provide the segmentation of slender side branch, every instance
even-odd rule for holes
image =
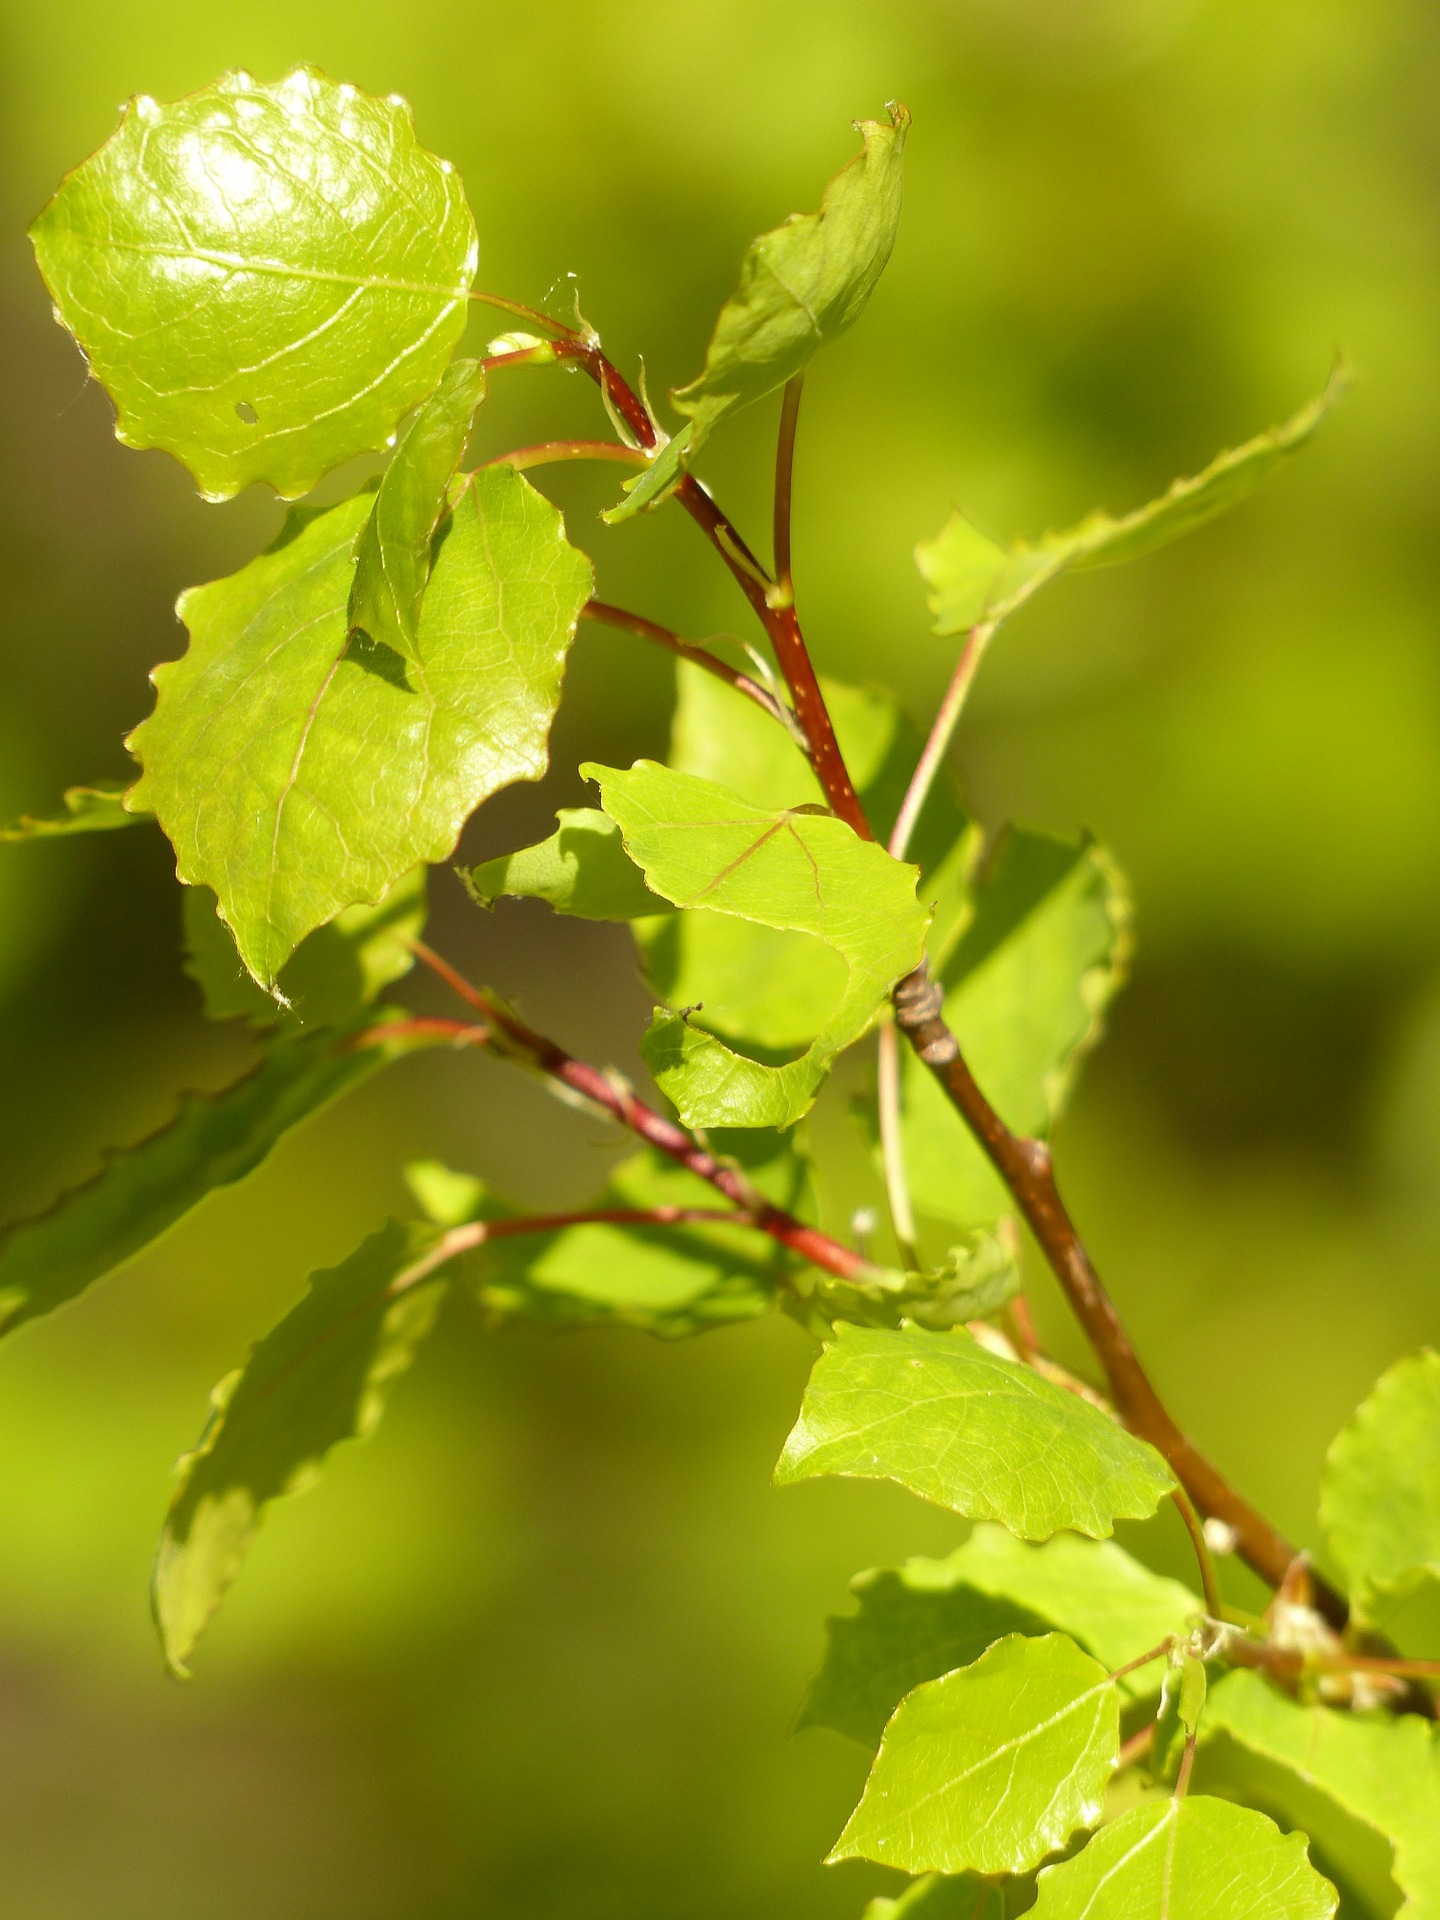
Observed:
[[[1206,1610],[1211,1619],[1218,1620],[1225,1618],[1224,1602],[1219,1583],[1217,1568],[1204,1534],[1203,1525],[1192,1501],[1183,1488],[1177,1488],[1172,1497],[1190,1536],[1199,1567]]]
[[[785,386],[778,439],[774,495],[773,536],[775,571],[775,599],[777,603],[793,603],[793,586],[791,552],[791,517],[794,451],[804,376],[800,374],[793,377]]]
[[[738,1172],[695,1142],[689,1134],[642,1102],[621,1079],[574,1058],[547,1037],[536,1032],[498,998],[473,985],[424,943],[414,942],[414,952],[458,995],[481,1014],[491,1030],[495,1050],[544,1074],[712,1185],[746,1215],[744,1223],[756,1226],[798,1256],[843,1280],[864,1282],[881,1271],[861,1255],[758,1196]]]
[[[912,836],[935,779],[947,753],[978,666],[999,622],[984,622],[968,631],[953,675],[926,740],[898,813],[887,849],[897,860],[905,859]]]
[[[550,1233],[588,1224],[671,1227],[693,1224],[754,1226],[758,1223],[742,1209],[713,1209],[660,1206],[649,1209],[588,1209],[465,1223],[446,1232],[427,1253],[396,1277],[387,1289],[392,1295],[408,1291],[446,1262],[493,1240]]]
[[[703,647],[683,640],[671,630],[646,618],[592,598],[581,610],[581,617],[646,639],[701,667],[753,701],[787,730],[803,752],[809,755],[809,743],[803,736],[792,711],[783,706],[767,688]]]
[[[471,290],[469,297],[474,302],[506,313],[514,318],[522,319],[565,342],[580,342],[582,337],[576,330],[529,306],[486,291]]]
[[[877,1066],[877,1108],[882,1167],[893,1232],[903,1262],[912,1272],[920,1269],[918,1240],[905,1169],[901,1127],[900,1074],[898,1039],[894,1025],[887,1020],[879,1027]]]
[[[496,456],[482,464],[489,467],[506,466],[522,471],[562,462],[591,460],[616,462],[630,466],[645,466],[646,460],[644,453],[617,441],[574,439],[538,443],[517,448]]]

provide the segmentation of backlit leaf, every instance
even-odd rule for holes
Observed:
[[[390,1223],[339,1266],[312,1274],[308,1292],[214,1391],[209,1422],[195,1449],[179,1463],[180,1484],[171,1504],[154,1566],[153,1603],[168,1662],[179,1673],[239,1569],[268,1501],[312,1486],[329,1451],[343,1440],[366,1437],[378,1423],[389,1383],[408,1367],[437,1310],[448,1277],[432,1277],[430,1265],[443,1236],[436,1226]]]
[[[1286,456],[1307,442],[1347,383],[1338,369],[1322,394],[1282,424],[1219,456],[1197,476],[1176,481],[1166,494],[1119,519],[1097,510],[1069,531],[1047,534],[1034,544],[1018,540],[1007,549],[992,541],[956,511],[936,538],[916,548],[917,563],[930,591],[930,603],[938,635],[955,635],[983,622],[1002,620],[1061,571],[1112,564],[1134,558],[1183,535],[1245,499]]]
[[[1101,848],[1013,827],[1004,833],[974,894],[973,915],[941,972],[946,1017],[980,1086],[1012,1130],[1045,1137],[1059,1113],[1079,1062],[1099,1037],[1105,1006],[1123,982],[1130,946],[1129,901],[1122,882]],[[931,1075],[907,1048],[902,1051],[903,1136],[912,1201],[923,1213],[966,1227],[993,1221],[1011,1205],[997,1175]]]
[[[1320,1517],[1334,1554],[1347,1575],[1351,1598],[1361,1619],[1392,1636],[1413,1657],[1439,1656],[1440,1596],[1440,1354],[1427,1348],[1392,1366],[1330,1447],[1322,1480]]]
[[[187,464],[206,497],[224,500],[252,481],[267,481],[288,499],[305,493],[339,461],[385,444],[401,416],[435,387],[465,323],[478,254],[474,227],[457,173],[417,144],[409,108],[302,69],[262,86],[240,72],[164,107],[143,96],[130,102],[112,139],[66,178],[30,231],[56,309],[117,406],[119,436],[128,446],[165,448]]]
[[[994,1640],[1007,1633],[1065,1632],[1110,1671],[1122,1667],[1172,1636],[1185,1633],[1204,1605],[1188,1588],[1150,1572],[1112,1541],[1094,1541],[1063,1533],[1041,1546],[1025,1545],[999,1525],[978,1525],[968,1541],[944,1560],[913,1558],[897,1568],[871,1570],[851,1583],[859,1605],[853,1614],[829,1619],[827,1653],[802,1711],[800,1725],[824,1725],[874,1746],[890,1714],[911,1688],[973,1661]],[[1140,1699],[1158,1686],[1164,1663],[1158,1660],[1117,1682],[1125,1698]]]
[[[59,1198],[45,1213],[11,1226],[0,1241],[0,1331],[6,1332],[65,1303],[154,1242],[215,1188],[239,1181],[256,1168],[287,1131],[372,1074],[405,1047],[403,1040],[356,1049],[343,1037],[319,1034],[276,1042],[253,1071],[217,1094],[187,1094],[172,1122],[133,1147],[116,1152],[92,1181]]]
[[[587,919],[620,921],[673,912],[670,903],[648,890],[642,874],[626,854],[619,826],[598,809],[557,809],[557,831],[544,842],[491,860],[462,875],[473,899],[488,910],[501,897],[540,898],[560,912]]]
[[[1309,1864],[1302,1834],[1282,1834],[1264,1814],[1194,1793],[1182,1801],[1172,1799],[1138,1805],[1089,1841],[1076,1857],[1039,1874],[1035,1920],[1329,1920],[1337,1905],[1336,1892]]]
[[[415,662],[346,631],[353,541],[371,505],[364,494],[320,513],[295,510],[274,546],[238,574],[182,595],[179,609],[193,636],[186,656],[156,669],[157,708],[130,739],[145,771],[131,802],[153,807],[176,850],[182,880],[212,887],[247,968],[268,988],[302,937],[350,905],[378,901],[412,866],[447,858],[469,812],[501,786],[545,773],[549,729],[576,620],[592,583],[589,562],[565,541],[559,512],[512,470],[482,469],[460,493],[426,592]]]
[[[878,1897],[867,1905],[861,1920],[1006,1920],[1006,1899],[1002,1888],[967,1873],[959,1876],[927,1875],[917,1880],[897,1899]]]
[[[841,995],[803,1056],[771,1067],[746,1058],[677,1014],[658,1013],[643,1046],[647,1065],[687,1125],[788,1126],[809,1108],[835,1054],[864,1033],[891,986],[920,959],[927,916],[915,898],[915,872],[829,814],[754,809],[726,789],[644,760],[627,772],[590,765],[581,770],[601,785],[603,810],[620,825],[627,851],[653,890],[680,907],[697,907],[785,931],[814,934],[840,955],[848,970]]]
[[[447,503],[450,484],[465,448],[475,411],[485,396],[485,370],[478,360],[456,360],[447,368],[438,388],[408,426],[380,482],[371,513],[359,536],[348,614],[350,626],[412,661],[416,659],[421,605],[430,573],[432,539]]]
[[[1222,1774],[1228,1787],[1274,1812],[1286,1824],[1301,1824],[1344,1876],[1387,1911],[1393,1902],[1364,1843],[1367,1829],[1393,1849],[1392,1881],[1407,1897],[1403,1920],[1435,1920],[1440,1914],[1440,1729],[1419,1715],[1367,1715],[1296,1703],[1248,1671],[1234,1671],[1211,1688],[1202,1723],[1202,1742],[1219,1744],[1221,1761],[1228,1742],[1236,1743]]]
[[[240,961],[233,940],[216,913],[215,895],[207,888],[186,888],[182,906],[186,973],[199,985],[206,1015],[213,1020],[242,1019],[256,1029],[283,1025],[288,1031],[349,1024],[386,987],[407,974],[414,965],[413,941],[419,937],[426,919],[426,869],[419,866],[401,878],[378,905],[348,907],[333,921],[306,937],[282,971],[277,985],[285,1005],[259,987]]]
[[[801,372],[820,347],[840,336],[859,317],[891,254],[901,211],[902,157],[910,114],[901,106],[891,105],[888,122],[857,122],[864,148],[827,184],[819,212],[794,216],[752,242],[742,262],[737,290],[720,310],[701,376],[672,395],[673,404],[690,422],[661,452],[654,466],[628,488],[628,499],[605,517],[622,520],[671,490],[722,416],[755,402]]]
[[[24,816],[0,827],[0,843],[108,831],[132,825],[146,817],[144,810],[128,811],[123,803],[127,788],[118,782],[68,788],[63,795],[64,812],[46,816]]]
[[[781,1485],[824,1474],[890,1479],[969,1518],[996,1520],[1023,1539],[1043,1540],[1064,1529],[1105,1538],[1118,1518],[1147,1518],[1176,1483],[1156,1451],[1082,1400],[1017,1363],[1001,1359],[962,1331],[885,1330],[840,1326],[812,1370],[799,1417],[775,1470]]]
[[[829,1859],[864,1857],[914,1872],[999,1874],[1029,1871],[1067,1842],[1074,1831],[1098,1824],[1120,1745],[1119,1690],[1104,1668],[1061,1633],[1032,1638],[1017,1634],[1001,1639],[974,1663],[916,1688],[902,1701],[887,1725],[862,1797]]]

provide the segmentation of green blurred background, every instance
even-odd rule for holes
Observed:
[[[825,669],[887,679],[922,717],[948,674],[909,556],[956,502],[1001,534],[1132,504],[1305,399],[1343,346],[1361,384],[1310,450],[1237,515],[1139,567],[1063,583],[1005,634],[967,718],[958,759],[985,819],[1095,828],[1131,873],[1139,899],[1136,973],[1061,1135],[1063,1181],[1134,1332],[1183,1420],[1280,1522],[1308,1541],[1324,1444],[1384,1364],[1435,1332],[1440,1160],[1440,672],[1436,646],[1440,425],[1440,14],[1420,0],[612,0],[612,5],[256,0],[245,7],[6,3],[1,10],[0,813],[47,805],[65,782],[125,771],[118,737],[148,710],[147,668],[179,650],[176,592],[241,564],[278,518],[271,500],[202,507],[177,466],[114,444],[106,403],[51,320],[23,230],[60,175],[106,137],[126,94],[176,95],[237,64],[270,79],[298,60],[414,101],[422,139],[462,166],[482,233],[482,284],[538,302],[568,273],[622,365],[645,353],[653,391],[692,374],[745,240],[816,195],[854,143],[847,122],[898,95],[915,113],[901,244],[863,325],[813,371],[801,434],[796,539],[801,598]],[[670,1349],[634,1337],[486,1339],[458,1312],[400,1391],[375,1443],[340,1455],[318,1492],[275,1513],[184,1689],[164,1680],[146,1616],[146,1573],[175,1455],[196,1436],[209,1388],[303,1285],[404,1199],[396,1168],[406,1150],[446,1155],[538,1203],[579,1198],[615,1154],[614,1140],[483,1060],[419,1058],[331,1114],[115,1281],[0,1350],[0,1912],[34,1920],[460,1920],[460,1916],[852,1916],[886,1875],[818,1867],[864,1771],[859,1751],[788,1725],[851,1571],[956,1540],[954,1522],[885,1487],[767,1485],[810,1358],[804,1338],[777,1322]],[[0,855],[0,1200],[20,1213],[165,1116],[177,1090],[232,1075],[244,1042],[204,1025],[177,962],[178,892],[160,839],[145,830]],[[578,1049],[629,1066],[646,1008],[622,933],[515,908],[482,921],[439,876],[436,938]],[[659,749],[672,695],[664,659],[590,628],[578,644],[550,783],[500,797],[469,830],[477,854],[515,844],[579,794],[573,763]],[[678,513],[600,537],[604,479],[566,472],[554,489],[599,559],[602,592],[698,635],[738,624],[741,603]],[[495,447],[599,422],[588,387],[538,374],[497,393],[483,431]],[[707,471],[742,524],[764,526],[773,417],[763,408],[718,440]],[[1063,1317],[1040,1281],[1039,1310],[1067,1354]]]

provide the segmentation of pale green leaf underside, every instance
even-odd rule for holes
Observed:
[[[1408,1616],[1415,1623],[1404,1650],[1420,1658],[1440,1653],[1440,1644],[1428,1646],[1415,1639],[1415,1630],[1434,1632],[1440,1611],[1432,1602],[1440,1574],[1440,1354],[1426,1348],[1389,1369],[1329,1449],[1322,1479],[1320,1517],[1332,1550],[1346,1574],[1352,1598],[1362,1618],[1385,1629]],[[1420,1609],[1428,1597],[1430,1619],[1421,1624]]]
[[[1183,1634],[1203,1609],[1201,1601],[1181,1584],[1154,1574],[1110,1541],[1094,1541],[1063,1533],[1042,1546],[1025,1545],[1003,1528],[984,1522],[962,1547],[942,1561],[914,1558],[897,1568],[872,1570],[853,1581],[857,1612],[829,1620],[826,1656],[803,1709],[800,1725],[825,1725],[873,1746],[895,1706],[913,1687],[973,1661],[991,1642],[1005,1634],[1062,1630],[1111,1671],[1125,1665],[1173,1635]],[[1137,1699],[1155,1691],[1164,1668],[1158,1660],[1117,1682],[1126,1698]]]
[[[501,466],[483,470],[463,489],[445,530],[425,598],[415,662],[346,632],[353,540],[371,506],[366,494],[319,513],[295,510],[276,544],[238,574],[181,596],[180,610],[193,638],[185,657],[156,669],[157,708],[130,739],[144,770],[131,802],[152,807],[175,848],[181,880],[213,888],[248,969],[267,987],[303,937],[350,905],[378,901],[412,866],[447,858],[470,811],[502,785],[542,776],[569,643],[592,580],[589,562],[566,542],[559,513],[519,475]]]
[[[969,1518],[995,1520],[1023,1539],[1043,1540],[1065,1529],[1097,1538],[1111,1535],[1116,1518],[1147,1518],[1176,1484],[1160,1455],[1081,1399],[981,1346],[963,1331],[941,1333],[841,1327],[812,1370],[799,1417],[775,1469],[781,1485],[827,1473],[892,1480]]]
[[[1337,1904],[1335,1891],[1308,1863],[1303,1835],[1283,1835],[1264,1814],[1195,1793],[1184,1799],[1138,1805],[1092,1839],[1076,1857],[1040,1873],[1034,1920],[1329,1920]]]
[[[627,772],[588,765],[580,771],[600,783],[604,810],[621,828],[628,854],[642,870],[649,887],[679,907],[697,907],[783,931],[813,934],[838,953],[848,969],[843,995],[800,1059],[775,1067],[749,1060],[676,1015],[658,1013],[644,1044],[647,1065],[687,1125],[788,1126],[809,1108],[835,1054],[863,1034],[895,981],[919,962],[928,917],[914,895],[916,873],[829,815],[752,808],[725,788],[644,760]]]
[[[1176,481],[1163,496],[1118,519],[1098,510],[1069,531],[1047,534],[1034,544],[1018,541],[1007,549],[989,539],[956,511],[935,539],[916,547],[917,564],[931,592],[929,602],[938,635],[953,635],[985,622],[1002,620],[1062,570],[1111,564],[1137,557],[1185,534],[1245,499],[1285,457],[1308,440],[1346,386],[1346,376],[1338,368],[1323,393],[1282,424],[1219,456],[1197,476]]]
[[[119,437],[132,447],[162,447],[184,461],[208,498],[226,499],[252,481],[267,481],[288,499],[304,493],[344,458],[384,446],[402,415],[435,387],[464,325],[478,256],[475,230],[457,173],[417,144],[409,109],[302,68],[263,86],[239,72],[165,107],[143,96],[130,102],[112,139],[67,177],[31,229],[39,264],[58,311],[117,406]]]
[[[1000,1640],[971,1665],[919,1686],[903,1700],[888,1724],[862,1797],[829,1858],[865,1857],[913,1872],[1000,1874],[1030,1871],[1078,1830],[1098,1823],[1120,1743],[1119,1693],[1107,1670],[1061,1633],[1031,1638],[1016,1633]]]
[[[406,429],[375,495],[373,509],[359,536],[348,615],[350,628],[394,649],[407,660],[416,660],[421,607],[431,568],[432,539],[447,503],[450,485],[464,451],[474,415],[485,394],[485,371],[480,361],[458,360],[447,367],[439,386]]]
[[[322,1034],[274,1043],[255,1070],[218,1094],[187,1094],[172,1122],[135,1146],[115,1153],[95,1179],[58,1199],[46,1213],[13,1225],[0,1240],[0,1329],[6,1332],[65,1303],[155,1241],[215,1188],[245,1178],[290,1129],[375,1072],[404,1042],[355,1049],[336,1037]]]
[[[283,1027],[295,1031],[348,1024],[387,987],[408,973],[414,965],[413,941],[419,938],[426,920],[426,869],[420,866],[401,878],[378,905],[347,907],[336,919],[307,936],[281,972],[277,985],[284,1004],[258,986],[241,962],[233,941],[217,914],[214,894],[206,887],[187,888],[183,894],[184,970],[200,989],[206,1016],[214,1020],[244,1019],[253,1028]]]
[[[1440,1915],[1440,1734],[1433,1723],[1412,1714],[1390,1717],[1356,1715],[1319,1706],[1303,1707],[1268,1686],[1255,1674],[1236,1670],[1211,1689],[1202,1723],[1202,1740],[1209,1741],[1222,1734],[1272,1768],[1251,1780],[1239,1772],[1241,1789],[1288,1820],[1307,1817],[1308,1807],[1292,1804],[1284,1775],[1379,1835],[1393,1848],[1392,1880],[1409,1899],[1401,1910],[1405,1920],[1436,1920]],[[1316,1842],[1330,1839],[1322,1818],[1314,1822]]]
[[[902,157],[910,114],[892,104],[888,122],[858,122],[864,148],[827,184],[819,212],[797,215],[753,241],[742,261],[738,286],[719,314],[700,377],[671,395],[676,408],[689,417],[689,425],[661,451],[651,468],[627,486],[627,499],[605,517],[616,522],[665,497],[682,476],[719,419],[762,398],[802,371],[820,347],[839,337],[859,317],[890,256],[898,227],[902,193]]]
[[[1106,1005],[1123,982],[1130,945],[1129,900],[1123,884],[1102,848],[1012,827],[1002,837],[973,897],[973,915],[941,971],[946,1017],[978,1082],[1007,1124],[1019,1134],[1046,1137],[1058,1116],[1079,1062],[1099,1037]],[[902,1056],[903,1133],[912,1200],[923,1212],[962,1227],[994,1221],[1011,1204],[992,1167],[930,1074],[907,1049]]]
[[[143,811],[128,811],[124,804],[127,787],[118,782],[68,788],[63,794],[63,812],[45,816],[24,816],[0,827],[0,844],[114,830],[132,825],[146,817]]]
[[[491,860],[461,876],[476,903],[489,910],[501,897],[539,898],[557,911],[577,917],[606,921],[628,921],[640,917],[673,913],[670,903],[647,889],[643,876],[626,853],[619,826],[600,810],[588,809],[557,809],[557,831],[543,842]]]
[[[252,1351],[243,1368],[223,1380],[214,1392],[210,1420],[194,1451],[179,1462],[180,1485],[172,1501],[158,1550],[153,1581],[153,1603],[168,1662],[179,1673],[236,1574],[268,1501],[312,1485],[329,1450],[343,1440],[368,1436],[381,1416],[385,1389],[410,1363],[418,1343],[432,1324],[446,1280],[426,1277],[425,1263],[442,1235],[436,1226],[390,1223],[339,1266],[313,1274],[307,1294]]]

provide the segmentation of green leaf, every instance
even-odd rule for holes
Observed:
[[[1073,1831],[1098,1824],[1120,1745],[1120,1705],[1117,1687],[1104,1668],[1061,1633],[1032,1638],[1017,1634],[1001,1639],[973,1664],[917,1687],[900,1704],[887,1726],[859,1804],[829,1858],[864,1857],[914,1872],[999,1874],[1028,1871],[1068,1841]]]
[[[380,483],[371,513],[359,536],[348,613],[350,630],[364,632],[371,641],[391,647],[405,659],[416,662],[421,608],[430,573],[432,540],[448,501],[450,484],[464,452],[476,409],[485,397],[486,376],[482,363],[468,359],[451,362],[437,389],[408,426]]]
[[[416,662],[346,632],[354,539],[370,508],[367,495],[322,512],[294,511],[274,546],[238,574],[182,595],[180,611],[193,636],[186,656],[156,669],[157,708],[130,738],[144,771],[131,803],[152,806],[176,850],[181,880],[212,887],[247,968],[268,988],[303,936],[351,905],[377,901],[414,865],[446,859],[469,812],[512,780],[540,778],[548,765],[547,737],[576,620],[592,584],[589,561],[565,542],[560,515],[519,474],[499,466],[482,470],[462,489],[442,539],[424,604]]]
[[[1005,1920],[1006,1902],[1002,1888],[967,1873],[956,1877],[929,1875],[917,1880],[897,1899],[878,1897],[867,1905],[862,1920]]]
[[[775,1469],[780,1485],[825,1474],[890,1479],[969,1518],[996,1520],[1022,1538],[1040,1540],[1066,1529],[1100,1538],[1111,1534],[1115,1519],[1149,1517],[1176,1482],[1159,1454],[1077,1396],[984,1348],[966,1333],[840,1327],[812,1370],[799,1417]]]
[[[914,1557],[899,1568],[871,1570],[851,1583],[859,1605],[852,1615],[829,1619],[827,1653],[800,1716],[800,1726],[826,1726],[873,1746],[896,1705],[913,1687],[973,1661],[994,1640],[1007,1633],[1065,1632],[1108,1669],[1119,1669],[1173,1635],[1183,1635],[1204,1605],[1183,1585],[1152,1573],[1114,1543],[1061,1534],[1042,1546],[1024,1545],[1002,1527],[981,1523],[962,1547],[942,1561]],[[1161,1659],[1120,1679],[1122,1696],[1137,1700],[1153,1693],[1165,1668]]]
[[[1192,1795],[1181,1801],[1172,1799],[1138,1805],[1091,1840],[1079,1855],[1040,1873],[1035,1920],[1330,1920],[1337,1904],[1335,1892],[1308,1863],[1303,1835],[1281,1833],[1263,1814],[1205,1796]]]
[[[186,888],[183,897],[185,971],[201,990],[206,1015],[213,1020],[243,1019],[254,1028],[283,1026],[287,1032],[348,1024],[387,987],[408,973],[414,965],[413,943],[423,930],[426,916],[426,868],[418,867],[402,877],[378,905],[347,907],[335,920],[308,935],[281,972],[277,985],[280,1001],[259,987],[241,963],[233,941],[217,915],[214,893],[204,887]]]
[[[108,831],[136,824],[146,816],[143,810],[128,811],[124,803],[127,789],[123,783],[106,783],[68,788],[63,795],[63,813],[45,816],[25,815],[8,824],[0,825],[0,844],[25,840],[67,836],[75,834]]]
[[[1375,1900],[1384,1900],[1364,1831],[1377,1835],[1393,1850],[1392,1880],[1408,1898],[1402,1910],[1405,1920],[1434,1920],[1440,1913],[1440,1729],[1416,1715],[1373,1716],[1297,1704],[1248,1671],[1233,1671],[1211,1689],[1202,1722],[1202,1760],[1223,1734],[1242,1753],[1229,1755],[1226,1780],[1289,1824],[1302,1823],[1344,1876]]]
[[[405,1182],[430,1221],[448,1227],[457,1226],[485,1216],[486,1190],[483,1182],[478,1176],[453,1170],[436,1160],[414,1160],[404,1167]]]
[[[1344,1570],[1359,1619],[1395,1638],[1405,1652],[1420,1658],[1440,1653],[1440,1418],[1440,1354],[1427,1348],[1398,1362],[1383,1377],[1329,1449],[1321,1486],[1320,1518],[1334,1554]]]
[[[773,1307],[777,1278],[787,1259],[774,1241],[754,1228],[704,1224],[664,1227],[588,1223],[540,1235],[495,1239],[484,1246],[479,1287],[481,1302],[500,1318],[522,1317],[562,1325],[602,1321],[633,1326],[665,1338],[680,1337],[761,1314]],[[595,1206],[603,1208],[714,1207],[721,1202],[712,1186],[648,1148],[619,1166]],[[712,1136],[712,1149],[737,1161],[736,1146],[748,1153],[747,1177],[766,1197],[790,1210],[803,1211],[806,1195],[805,1167],[786,1139],[761,1132],[748,1137]],[[486,1217],[504,1216],[508,1209],[487,1208]]]
[[[1063,570],[1107,565],[1137,557],[1187,533],[1245,499],[1285,457],[1306,443],[1349,382],[1338,367],[1324,391],[1281,426],[1260,434],[1237,449],[1223,452],[1196,477],[1177,480],[1163,496],[1118,519],[1098,510],[1070,530],[1047,534],[1034,544],[1018,540],[1007,549],[990,540],[956,511],[936,538],[916,548],[916,561],[929,588],[936,633],[947,636],[1003,619]]]
[[[752,242],[741,265],[739,284],[718,317],[701,376],[672,394],[672,402],[691,423],[661,450],[653,467],[627,487],[628,499],[604,516],[613,522],[626,519],[671,491],[719,420],[774,391],[803,370],[820,347],[837,338],[858,319],[891,254],[901,211],[903,150],[910,117],[905,108],[891,104],[888,122],[857,121],[864,148],[827,184],[818,213],[797,215]]]
[[[117,407],[119,438],[131,447],[163,447],[187,465],[207,498],[227,499],[252,481],[267,481],[287,499],[302,495],[341,460],[385,445],[401,416],[434,388],[465,325],[479,250],[458,174],[417,144],[409,108],[301,68],[266,86],[238,72],[164,107],[143,96],[131,100],[112,139],[66,178],[30,232],[61,323],[71,331]]]
[[[808,1111],[835,1055],[863,1034],[892,986],[921,957],[927,915],[914,896],[915,872],[829,814],[754,809],[726,789],[644,760],[627,772],[587,764],[580,771],[600,783],[604,810],[621,828],[627,851],[653,890],[680,907],[699,907],[781,930],[816,934],[848,967],[842,994],[802,1057],[777,1067],[751,1061],[677,1015],[658,1012],[642,1049],[654,1077],[689,1126],[788,1126]]]
[[[1086,840],[1075,842],[1012,827],[1004,832],[974,896],[973,916],[942,971],[945,1015],[978,1082],[1009,1127],[1022,1134],[1046,1137],[1059,1114],[1080,1061],[1098,1039],[1106,1006],[1123,981],[1130,948],[1129,901],[1123,883],[1103,850]],[[987,1224],[1005,1212],[1011,1203],[987,1159],[925,1067],[906,1048],[902,1055],[903,1136],[912,1201],[924,1213],[960,1226]]]
[[[292,1128],[370,1076],[406,1047],[403,1039],[357,1049],[344,1037],[319,1034],[275,1042],[252,1072],[217,1094],[186,1094],[173,1121],[138,1144],[113,1155],[96,1178],[58,1199],[47,1212],[11,1226],[0,1241],[0,1332],[6,1332],[65,1303],[145,1249],[214,1189],[244,1179]]]
[[[559,912],[593,920],[620,921],[673,912],[670,903],[648,890],[642,874],[626,854],[619,826],[598,809],[557,809],[557,831],[544,842],[491,860],[461,875],[475,903],[489,910],[500,897],[524,897],[542,899]]]
[[[430,1276],[443,1236],[437,1227],[391,1222],[339,1266],[312,1274],[308,1292],[214,1391],[209,1421],[195,1449],[179,1462],[180,1483],[167,1516],[154,1569],[153,1604],[168,1663],[179,1674],[236,1575],[268,1502],[314,1485],[326,1454],[342,1440],[366,1438],[380,1420],[388,1384],[408,1366],[433,1321],[448,1279]]]

